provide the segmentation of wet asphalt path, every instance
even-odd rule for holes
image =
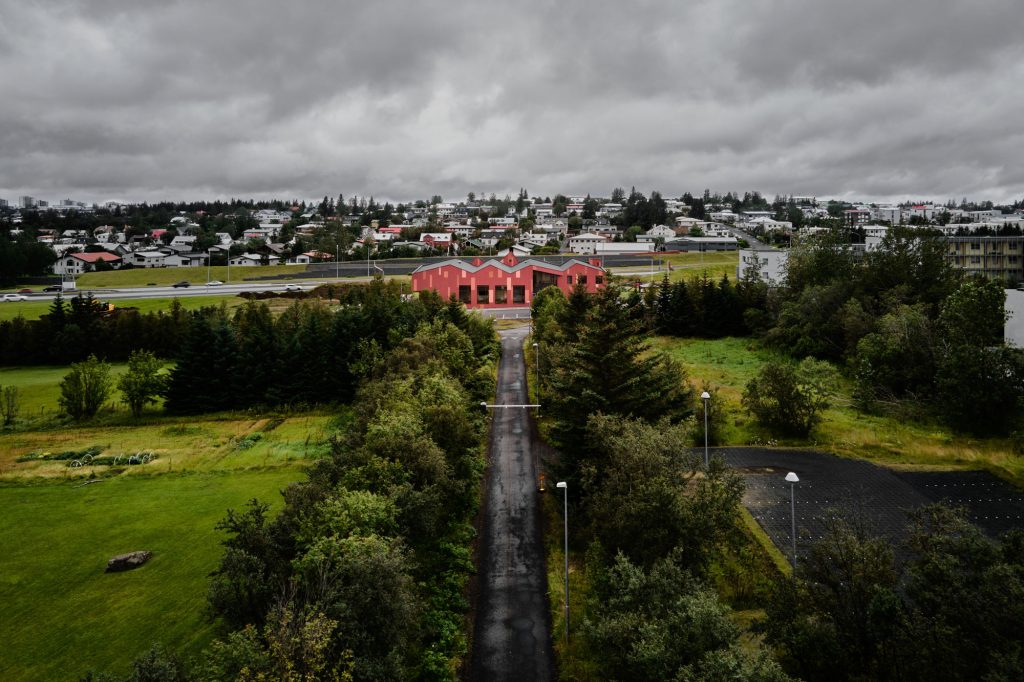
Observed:
[[[481,682],[509,680],[550,680],[554,678],[545,569],[533,445],[528,412],[523,409],[493,409],[483,540],[480,549],[480,589],[470,679]],[[527,402],[522,344],[528,329],[511,329],[501,332],[502,347],[496,404],[523,404]]]

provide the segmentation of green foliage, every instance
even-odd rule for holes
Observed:
[[[94,356],[90,356],[86,361],[71,364],[71,370],[64,378],[60,385],[61,396],[58,402],[61,408],[74,419],[93,418],[109,396],[112,383],[110,376],[110,365],[100,361]]]
[[[675,562],[697,574],[703,574],[718,547],[736,538],[739,504],[744,487],[741,479],[731,470],[717,463],[702,475],[697,474],[703,468],[701,455],[688,449],[692,424],[647,423],[606,416],[593,416],[588,424],[588,432],[595,454],[583,467],[581,483],[585,518],[590,522],[591,534],[612,554],[621,552],[634,563],[647,568],[675,551]]]
[[[866,405],[877,399],[898,398],[920,393],[928,389],[934,379],[936,367],[936,341],[933,329],[934,325],[929,319],[923,304],[911,306],[901,304],[878,320],[875,331],[864,336],[858,344],[853,360],[859,398]]]
[[[997,542],[986,537],[957,510],[934,505],[915,512],[910,545],[912,559],[903,566],[896,565],[889,542],[868,536],[861,528],[833,520],[827,537],[813,545],[810,559],[802,564],[796,584],[782,584],[767,613],[766,640],[780,649],[785,668],[809,682],[824,680],[898,679],[912,681],[983,679],[1017,679],[1024,668],[1019,625],[1024,610],[1024,536],[1016,530]]]
[[[157,402],[157,397],[164,391],[165,381],[164,377],[159,373],[163,364],[154,354],[148,351],[141,350],[132,352],[129,358],[127,371],[118,378],[117,385],[122,394],[122,400],[130,409],[132,413],[136,418],[140,416],[146,404],[153,404]]]
[[[751,671],[751,679],[788,680],[775,665],[762,659],[747,659],[737,648],[738,630],[728,617],[728,608],[719,602],[715,593],[695,581],[670,558],[659,560],[647,571],[634,565],[623,555],[618,555],[608,570],[597,590],[589,609],[590,616],[582,624],[582,635],[589,649],[601,652],[599,674],[602,679],[631,680],[708,679],[700,676],[702,671],[714,672],[712,679],[747,679],[726,676],[725,670]]]
[[[8,426],[14,423],[18,415],[20,409],[19,390],[17,386],[9,385],[11,386],[0,386],[0,417],[4,426]]]
[[[244,514],[231,512],[221,528],[230,532],[225,554],[210,586],[209,605],[236,630],[226,644],[217,645],[207,665],[229,676],[246,667],[271,679],[294,679],[281,672],[302,671],[316,679],[453,679],[466,646],[463,624],[465,583],[473,567],[468,554],[483,462],[480,454],[483,420],[470,408],[478,391],[493,391],[493,330],[457,306],[432,305],[433,318],[398,321],[395,309],[381,307],[368,317],[344,315],[344,328],[361,328],[368,343],[346,345],[358,349],[362,382],[347,435],[333,444],[331,454],[309,471],[309,480],[285,490],[286,508],[276,520],[267,521],[265,506],[254,501]],[[322,329],[314,310],[306,321],[298,308],[286,323],[299,335],[303,324]],[[284,617],[290,620],[287,639],[278,637]]]
[[[826,363],[807,358],[798,365],[771,362],[765,365],[757,376],[747,384],[742,401],[744,408],[751,412],[766,429],[782,435],[807,436],[820,420],[822,412],[828,407],[831,396],[830,386],[834,381],[834,370]]]
[[[1004,305],[1006,296],[1002,285],[999,281],[991,280],[970,279],[965,281],[941,303],[940,313],[938,323],[948,344],[979,348],[1001,344],[1007,315]]]
[[[551,411],[555,418],[553,433],[563,452],[563,475],[577,482],[581,463],[586,457],[586,424],[590,415],[598,413],[651,420],[668,419],[675,422],[693,413],[694,395],[680,366],[664,355],[649,353],[642,321],[632,318],[620,300],[620,290],[610,286],[594,295],[574,291],[566,307],[560,310],[545,347],[562,347],[559,353],[551,353],[550,387],[543,392],[550,397]]]

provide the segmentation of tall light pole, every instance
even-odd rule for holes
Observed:
[[[568,572],[569,568],[568,555],[568,516],[567,499],[568,491],[566,482],[563,481],[556,484],[557,488],[563,489],[564,497],[564,510],[563,514],[564,526],[564,607],[565,635],[567,645],[569,641],[570,624],[569,603],[569,591]]]
[[[340,279],[339,270],[340,248],[340,244],[336,241],[336,279]]]
[[[793,574],[795,579],[797,558],[796,551],[795,507],[795,485],[799,480],[798,476],[793,472],[789,472],[784,479],[791,484],[791,547]]]
[[[708,423],[709,425],[708,413],[709,401],[711,397],[708,391],[703,391],[700,397],[702,399],[704,407],[704,411],[705,459],[705,468],[709,470],[709,451],[708,446],[709,442],[708,433]]]
[[[537,403],[541,404],[540,363],[540,358],[539,343],[534,341],[532,345],[534,349],[536,370],[536,381]],[[537,413],[539,417],[540,412],[540,408],[538,408]]]

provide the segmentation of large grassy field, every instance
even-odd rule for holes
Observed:
[[[1024,459],[1014,454],[1007,439],[980,439],[963,436],[933,422],[896,416],[865,414],[855,409],[852,398],[852,384],[840,377],[836,382],[833,406],[824,413],[824,420],[806,440],[779,441],[779,445],[810,446],[895,467],[923,466],[936,469],[979,468],[986,469],[1020,486],[1024,486]],[[715,340],[661,338],[654,340],[654,346],[681,360],[696,387],[705,379],[718,389],[728,413],[727,444],[734,445],[765,442],[769,439],[758,430],[751,417],[742,410],[740,402],[744,386],[768,360],[785,358],[774,351],[762,348],[753,339],[731,338]]]
[[[275,265],[277,266],[243,267],[214,266],[209,269],[202,267],[168,268],[135,268],[124,270],[86,273],[77,279],[78,289],[90,289],[146,286],[151,284],[161,286],[171,285],[179,281],[188,281],[194,284],[200,284],[212,280],[237,283],[249,278],[263,277],[303,273],[308,268],[304,265]]]
[[[240,508],[254,496],[279,506],[281,498],[277,491],[304,477],[296,467],[270,470],[213,474],[203,473],[105,479],[101,484],[59,483],[36,485],[0,485],[0,596],[0,680],[76,680],[89,669],[126,671],[128,663],[158,640],[190,656],[198,653],[215,635],[215,625],[204,614],[208,577],[220,558],[222,534],[214,528],[228,508]],[[104,574],[107,559],[117,554],[142,549],[153,551],[153,559],[140,569],[126,573]]]
[[[166,416],[154,409],[135,421],[122,406],[111,404],[94,420],[77,425],[56,414],[57,387],[67,367],[0,369],[0,383],[20,387],[23,403],[22,419],[12,428],[0,429],[0,605],[0,680],[77,679],[90,668],[125,671],[128,663],[158,640],[189,656],[198,654],[214,637],[217,628],[204,611],[209,575],[221,557],[223,535],[214,528],[229,508],[240,508],[254,496],[280,506],[279,489],[304,478],[302,466],[325,451],[325,442],[335,426],[335,415],[325,412],[270,414],[229,413],[191,417]],[[158,458],[146,464],[130,465],[123,460],[113,465],[69,467],[69,460],[45,459],[45,455],[99,446],[102,457],[151,452]],[[155,552],[152,561],[134,572],[106,575],[103,570],[109,557],[141,548]],[[114,373],[123,372],[125,365],[114,365]]]
[[[110,301],[117,308],[135,308],[144,313],[167,309],[174,300],[179,301],[184,310],[194,310],[206,306],[218,306],[222,303],[232,308],[242,305],[245,301],[237,296],[211,295],[209,296],[126,299],[118,299]],[[14,319],[20,315],[29,320],[38,319],[49,311],[52,302],[48,300],[32,300],[28,301],[0,303],[0,321]]]
[[[700,277],[706,272],[710,278],[717,280],[724,274],[735,280],[738,257],[738,252],[725,252],[655,254],[654,259],[662,261],[660,265],[655,263],[652,270],[650,259],[636,258],[636,265],[611,269],[613,274],[620,274],[624,272],[636,273],[622,276],[629,281],[660,282],[667,273],[671,281]]]

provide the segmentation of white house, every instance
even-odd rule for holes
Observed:
[[[166,252],[156,249],[147,249],[133,252],[130,257],[130,261],[133,266],[139,268],[153,268],[164,267],[164,261],[168,254]]]
[[[585,254],[593,254],[597,252],[597,246],[601,244],[605,244],[609,242],[609,238],[605,236],[592,233],[582,233],[573,237],[569,238],[568,243],[569,250],[574,253]]]
[[[179,235],[174,237],[168,246],[173,250],[179,252],[189,252],[193,250],[197,240],[197,236],[187,235]]]
[[[264,260],[269,265],[276,265],[281,261],[280,257],[275,255],[264,256],[257,253],[245,253],[229,260],[230,266],[259,266],[264,264]]]
[[[122,259],[116,255],[105,252],[97,252],[93,253],[81,253],[67,254],[56,261],[53,266],[54,273],[58,275],[76,275],[96,270],[99,263],[103,262],[116,269],[120,267]]]
[[[189,252],[191,253],[177,253],[165,256],[163,262],[164,267],[186,267],[205,266],[210,254]]]
[[[786,268],[789,252],[781,250],[764,248],[765,249],[740,249],[736,275],[738,280],[758,279],[772,286],[778,286],[784,284],[786,277]]]
[[[637,236],[636,241],[640,243],[653,243],[660,240],[662,241],[676,237],[676,233],[674,229],[666,225],[655,225],[645,233]]]

